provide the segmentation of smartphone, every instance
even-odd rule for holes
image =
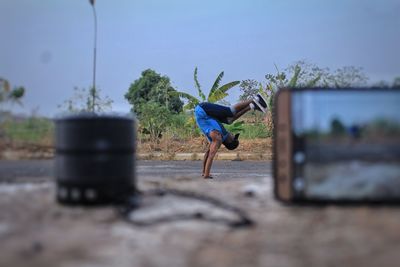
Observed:
[[[359,88],[337,89],[325,88],[283,89],[276,93],[274,115],[274,158],[273,162],[275,195],[277,199],[287,202],[334,202],[349,203],[353,202],[400,203],[400,89]]]

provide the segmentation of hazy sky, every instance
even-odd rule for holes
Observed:
[[[225,70],[224,82],[253,78],[262,82],[266,73],[275,73],[274,62],[282,69],[295,61],[304,59],[321,67],[337,68],[350,65],[362,67],[372,83],[381,80],[391,81],[400,74],[400,1],[396,0],[251,0],[204,0],[200,1],[180,0],[98,0],[96,4],[98,23],[97,86],[115,101],[113,106],[116,111],[128,112],[130,107],[123,97],[130,85],[144,69],[151,68],[164,75],[168,75],[178,90],[195,94],[193,79],[193,69],[198,65],[200,82],[204,89],[209,89],[220,70]],[[27,90],[23,108],[15,110],[28,112],[39,106],[39,113],[51,116],[57,112],[57,105],[72,95],[74,86],[89,88],[92,80],[93,40],[93,14],[88,0],[0,0],[0,76],[8,79],[12,85],[23,85]],[[229,100],[234,101],[239,95],[239,88],[233,90]]]

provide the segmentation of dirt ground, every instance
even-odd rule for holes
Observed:
[[[137,142],[137,153],[150,153],[154,152],[173,153],[198,153],[206,151],[208,143],[204,137],[196,137],[189,141],[187,140],[173,140],[175,139],[162,140],[157,144],[150,142]],[[0,160],[10,158],[4,154],[12,154],[11,158],[26,159],[50,159],[54,157],[54,148],[50,145],[44,145],[25,143],[11,143],[0,140]],[[240,146],[233,152],[237,153],[254,153],[258,154],[271,153],[272,149],[272,138],[259,138],[257,139],[240,139]],[[233,151],[228,150],[223,146],[219,150],[220,153],[228,153]]]
[[[198,175],[202,162],[184,161],[139,161],[137,168],[137,186],[144,191],[156,188],[171,188],[192,191],[217,198],[245,210],[257,224],[252,228],[232,229],[222,224],[195,220],[177,221],[146,227],[134,226],[121,218],[113,207],[93,208],[71,208],[59,205],[54,200],[54,189],[52,161],[0,161],[0,253],[0,266],[92,266],[171,266],[175,267],[186,266],[200,267],[219,266],[223,267],[268,266],[397,266],[400,259],[400,209],[396,207],[374,206],[353,206],[349,207],[331,206],[288,206],[276,201],[272,195],[271,162],[241,162],[221,161],[214,163],[214,180],[204,180]],[[131,219],[148,219],[165,216],[181,212],[186,213],[197,211],[218,218],[235,219],[234,214],[219,209],[212,205],[199,201],[169,196],[159,197],[144,197],[142,208],[131,214]]]
[[[196,137],[189,141],[177,140],[169,139],[168,142],[162,140],[159,145],[155,145],[149,142],[142,143],[138,142],[138,149],[139,153],[146,153],[150,152],[159,151],[177,153],[184,153],[189,152],[193,153],[198,152],[205,152],[208,143],[204,137]],[[239,139],[240,143],[239,147],[234,151],[238,153],[244,152],[247,153],[266,153],[272,150],[272,138],[257,138],[255,139]],[[219,151],[222,153],[231,152],[222,145]]]

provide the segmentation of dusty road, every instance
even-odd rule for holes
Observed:
[[[28,182],[51,181],[53,178],[53,160],[26,160],[12,161],[0,160],[0,182],[4,183],[7,182],[13,183],[18,182]],[[201,161],[137,161],[137,174],[139,179],[156,178],[162,178],[167,179],[175,177],[181,177],[186,176],[195,178],[200,173],[202,164]],[[216,161],[213,166],[213,175],[219,180],[244,178],[249,177],[249,178],[260,177],[267,175],[271,175],[271,162],[249,161]]]
[[[308,207],[286,206],[274,200],[272,193],[271,162],[240,162],[218,161],[214,167],[215,179],[205,181],[199,177],[201,162],[172,161],[142,161],[138,162],[137,179],[138,187],[143,191],[161,187],[188,190],[218,198],[243,209],[257,222],[254,228],[234,230],[222,224],[192,220],[177,221],[146,227],[134,226],[122,220],[112,207],[92,209],[63,207],[55,203],[51,161],[0,161],[0,266],[183,266],[308,266],[397,266],[400,259],[400,208],[359,206],[355,207]],[[169,196],[159,197],[145,197],[142,208],[130,215],[132,219],[149,219],[180,213],[199,211],[214,217],[231,219],[235,216],[206,203]],[[250,190],[255,194],[251,198],[245,194]]]

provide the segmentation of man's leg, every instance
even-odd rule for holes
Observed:
[[[245,100],[247,101],[240,102],[232,106],[235,112],[234,115],[233,119],[232,117],[231,120],[232,122],[236,120],[246,113],[251,110],[251,106],[249,105],[254,101],[252,100]]]
[[[261,111],[265,113],[265,110],[267,106],[264,98],[259,94],[253,99],[252,99],[240,102],[232,106],[231,107],[232,113],[235,115],[227,120],[231,123],[239,118],[246,113],[251,110],[257,110]],[[260,105],[262,106],[264,110],[261,110]]]

